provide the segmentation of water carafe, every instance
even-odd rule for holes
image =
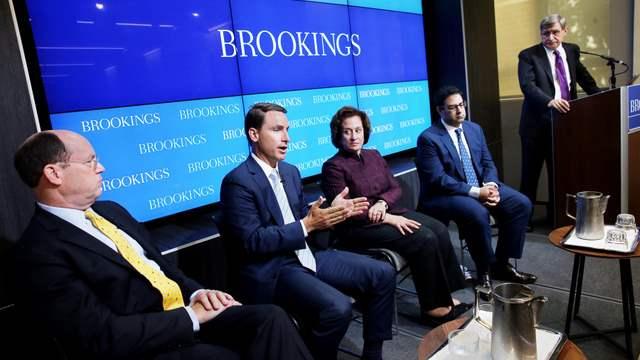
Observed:
[[[491,289],[476,287],[476,304],[474,310],[476,320],[491,331],[491,354],[493,359],[508,360],[535,360],[537,356],[536,337],[536,329],[538,314],[543,304],[547,302],[548,298],[544,296],[535,297],[532,289],[525,285],[514,283],[503,283]],[[488,324],[479,318],[479,302],[481,293],[488,297],[493,305],[492,322]]]
[[[600,192],[592,191],[583,191],[576,194],[566,194],[566,215],[576,221],[575,230],[576,236],[581,239],[590,240],[598,240],[604,238],[605,233],[604,220],[604,215],[610,195],[604,195]],[[575,199],[576,215],[574,216],[569,213],[569,198]]]

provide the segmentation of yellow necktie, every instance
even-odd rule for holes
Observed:
[[[139,256],[129,242],[122,236],[117,227],[90,209],[86,209],[85,214],[86,218],[90,220],[94,227],[101,232],[113,242],[121,255],[160,292],[163,298],[163,306],[164,310],[170,310],[185,306],[183,300],[180,288],[176,282],[168,278],[161,272],[152,267]]]

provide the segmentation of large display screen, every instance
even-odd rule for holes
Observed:
[[[28,27],[33,41],[23,39],[30,71],[37,74],[36,100],[45,111],[38,114],[44,128],[71,129],[90,139],[105,169],[102,199],[111,199],[123,204],[139,221],[147,221],[218,202],[221,179],[249,155],[243,128],[244,114],[255,102],[275,102],[288,109],[291,141],[286,161],[296,165],[304,177],[318,174],[324,161],[337,152],[330,140],[329,121],[336,110],[343,105],[354,105],[370,114],[373,130],[368,146],[386,155],[415,147],[417,135],[430,124],[427,69],[421,0],[333,0],[329,1],[275,0],[88,1],[84,0],[26,0],[21,4],[26,13],[17,15],[22,27]]]

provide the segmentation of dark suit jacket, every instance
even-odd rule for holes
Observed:
[[[221,195],[223,235],[235,244],[235,260],[240,262],[238,277],[235,286],[241,299],[251,303],[272,303],[276,282],[282,262],[286,259],[295,256],[294,251],[305,247],[305,239],[302,227],[298,221],[285,225],[280,209],[268,179],[253,157],[250,157],[224,177],[221,187]],[[303,197],[301,178],[298,169],[294,166],[282,161],[278,164],[279,170],[292,212],[296,220],[305,217],[308,209]]]
[[[519,132],[522,137],[550,136],[552,110],[546,106],[554,97],[555,93],[552,70],[544,47],[541,43],[521,51],[519,55],[518,72],[520,87],[524,95]],[[591,75],[580,61],[580,49],[578,45],[564,42],[562,45],[567,55],[567,61],[571,79],[570,88],[571,99],[577,99],[577,87],[578,83],[589,95],[600,91]]]
[[[421,185],[420,202],[422,204],[434,196],[441,195],[462,195],[467,196],[471,188],[465,181],[463,166],[455,146],[442,122],[438,119],[429,128],[422,132],[418,139],[416,162]],[[474,168],[475,168],[480,184],[490,182],[500,184],[497,171],[487,146],[482,127],[470,121],[464,121],[462,125],[464,134],[467,141]]]
[[[163,311],[161,294],[121,256],[98,240],[71,224],[37,207],[31,221],[17,245],[16,253],[18,306],[24,314],[30,316],[30,326],[43,327],[60,341],[71,356],[84,359],[104,359],[127,358],[136,359],[153,358],[153,354],[175,349],[180,345],[194,343],[194,334],[190,318],[184,309]],[[123,208],[114,202],[96,202],[92,208],[135,239],[144,248],[147,257],[158,263],[165,274],[179,284],[187,304],[191,293],[203,287],[184,276],[177,268],[169,264],[153,246],[145,229]]]

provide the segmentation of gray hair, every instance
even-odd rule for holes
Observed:
[[[560,24],[561,28],[565,30],[566,24],[566,19],[562,16],[558,14],[553,14],[546,16],[541,20],[540,25],[540,30],[541,32],[548,28],[552,26],[556,23]]]

